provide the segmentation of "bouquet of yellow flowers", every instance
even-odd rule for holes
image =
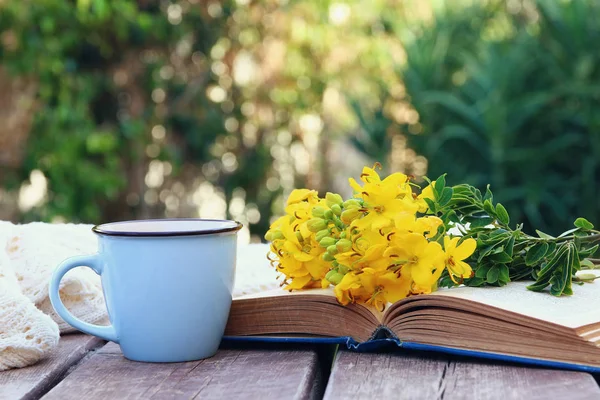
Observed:
[[[283,284],[287,290],[334,286],[334,292],[339,302],[344,305],[355,302],[367,303],[383,311],[386,304],[395,302],[410,295],[431,293],[441,285],[450,286],[465,284],[470,286],[503,285],[512,280],[529,278],[535,280],[529,289],[540,291],[550,286],[553,295],[572,294],[571,282],[595,279],[595,275],[574,275],[581,268],[594,268],[589,258],[599,247],[591,244],[600,238],[590,222],[582,218],[576,219],[574,228],[555,238],[540,231],[537,238],[523,233],[519,225],[515,230],[509,227],[509,215],[501,203],[493,205],[493,196],[488,186],[484,195],[477,189],[468,185],[447,186],[444,174],[421,189],[403,173],[394,173],[382,179],[374,168],[364,167],[360,178],[362,185],[352,179],[348,180],[356,195],[345,201],[339,194],[329,193],[321,199],[315,190],[295,189],[288,198],[285,215],[275,221],[264,237],[271,242],[269,259],[274,267],[285,276]],[[454,228],[455,234],[448,232]]]

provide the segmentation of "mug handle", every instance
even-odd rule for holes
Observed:
[[[118,337],[113,325],[105,326],[95,325],[82,321],[71,314],[64,305],[59,294],[59,285],[64,275],[71,269],[82,266],[87,266],[93,270],[98,275],[102,275],[102,265],[97,253],[92,255],[77,256],[65,260],[55,269],[50,280],[49,287],[49,295],[51,303],[57,313],[67,323],[82,332],[93,335],[112,342],[119,343]]]

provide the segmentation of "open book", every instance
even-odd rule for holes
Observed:
[[[557,298],[547,293],[536,293],[525,289],[529,282],[513,282],[504,287],[441,289],[429,295],[412,296],[390,305],[382,313],[363,305],[340,306],[337,302],[332,289],[315,289],[291,292],[276,288],[275,273],[264,257],[269,248],[262,244],[240,249],[236,280],[244,279],[244,275],[252,275],[257,283],[263,278],[260,290],[238,293],[233,302],[225,334],[228,340],[252,339],[256,340],[315,341],[330,337],[329,343],[344,343],[350,348],[378,348],[377,343],[394,341],[400,348],[430,350],[589,371],[600,372],[600,282],[573,286],[574,295]]]

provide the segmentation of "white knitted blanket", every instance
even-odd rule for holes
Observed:
[[[91,225],[34,223],[18,225],[0,221],[0,371],[30,365],[51,354],[58,344],[60,334],[75,331],[54,312],[48,297],[48,282],[53,270],[60,262],[72,256],[95,253],[97,249],[97,238],[91,231]],[[99,276],[87,268],[77,268],[66,274],[60,285],[60,295],[66,307],[77,317],[89,323],[104,325],[108,322]],[[234,297],[277,287],[276,274],[266,261],[267,245],[252,245],[239,248]]]

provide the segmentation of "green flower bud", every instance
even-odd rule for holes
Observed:
[[[327,222],[324,220],[320,218],[313,218],[309,220],[308,219],[307,225],[308,229],[312,232],[317,232],[327,228]]]
[[[339,284],[345,275],[341,274],[335,270],[332,270],[327,273],[326,278],[329,282],[335,285]]]
[[[325,230],[318,231],[316,234],[316,241],[319,242],[324,238],[329,236],[330,234],[329,230],[327,229],[323,229]]]
[[[325,278],[329,281],[331,282],[331,279],[333,279],[334,275],[338,273],[336,270],[332,269],[326,274]]]
[[[337,250],[342,253],[345,252],[350,251],[352,248],[352,243],[350,240],[346,239],[341,239],[337,242],[336,246]]]
[[[333,255],[327,252],[322,255],[322,259],[325,261],[334,261],[335,259]]]
[[[327,252],[333,255],[337,254],[338,252],[336,245],[332,245],[327,247]]]
[[[340,195],[335,193],[327,192],[326,195],[326,201],[329,207],[330,207],[335,204],[338,205],[343,203],[343,199]]]
[[[342,212],[342,210],[339,204],[335,204],[331,206],[331,210],[336,216],[340,216]]]
[[[265,239],[268,241],[272,241],[276,240],[281,239],[284,237],[281,231],[277,230],[278,231],[268,231],[265,235]]]
[[[319,243],[323,248],[327,248],[332,245],[335,245],[337,240],[331,237],[324,237]]]
[[[596,275],[594,273],[586,272],[579,272],[576,274],[576,278],[581,281],[592,281],[596,279]]]
[[[339,265],[338,268],[338,272],[344,275],[349,271],[349,268],[343,265]]]
[[[312,216],[314,217],[321,218],[323,217],[326,210],[325,208],[320,206],[317,206],[312,209]]]
[[[326,210],[324,213],[324,218],[328,220],[334,219],[333,218],[333,212],[330,210]]]
[[[350,208],[358,208],[362,206],[360,200],[356,199],[348,199],[350,200],[346,200],[343,204],[343,208],[345,209]]]
[[[340,237],[341,239],[345,239],[347,236],[346,232],[344,231],[340,233]]]
[[[359,208],[351,208],[344,211],[343,211],[340,217],[343,223],[348,224],[349,224],[355,219],[361,216],[363,214],[357,209]]]

